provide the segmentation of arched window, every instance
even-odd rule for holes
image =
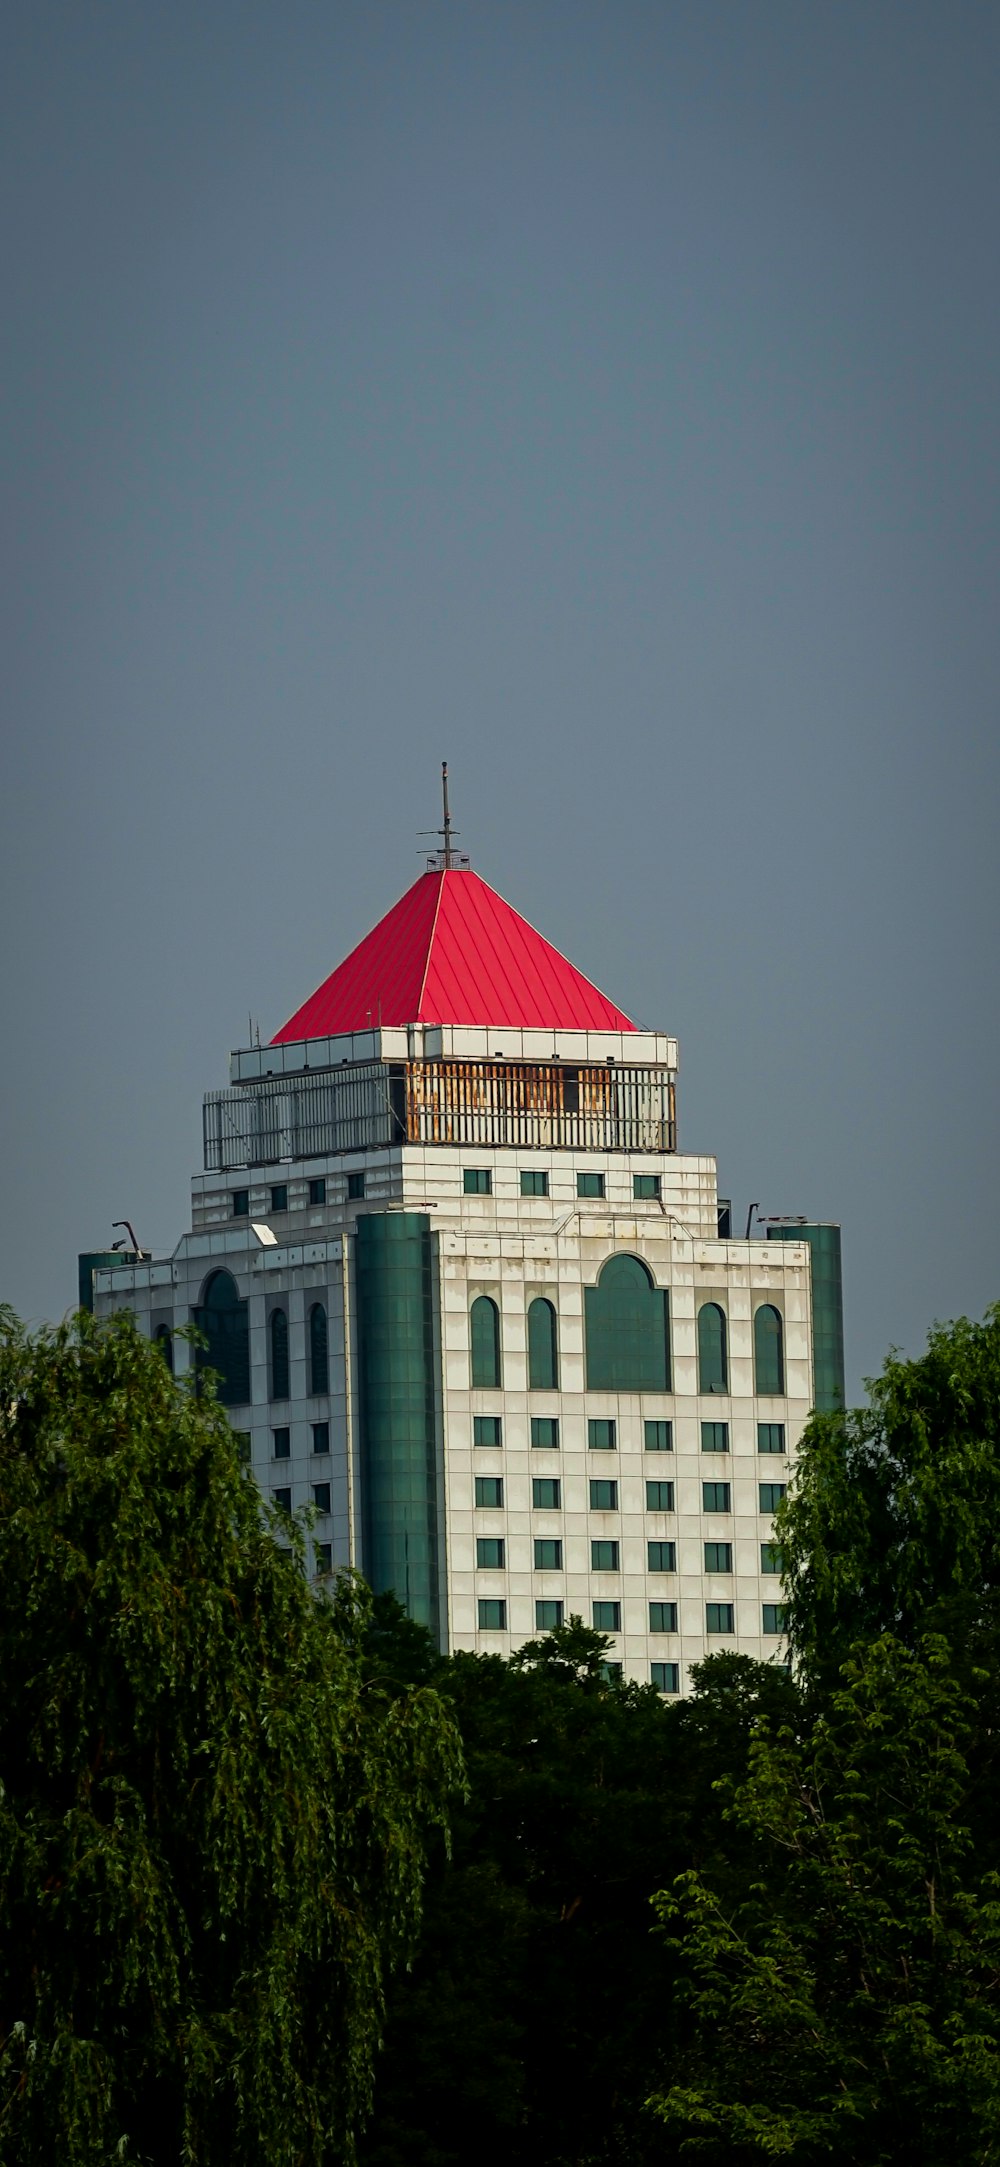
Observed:
[[[657,1289],[646,1266],[632,1255],[623,1254],[611,1257],[600,1271],[597,1287],[585,1289],[586,1378],[588,1390],[661,1391],[670,1390],[669,1323],[667,1292]]]
[[[769,1396],[782,1395],[784,1391],[783,1334],[782,1320],[779,1311],[771,1305],[763,1305],[756,1310],[754,1318],[754,1344],[755,1388],[758,1395]]]
[[[470,1316],[471,1342],[471,1381],[474,1388],[498,1388],[501,1382],[500,1321],[497,1306],[489,1297],[481,1296],[472,1302]]]
[[[154,1337],[154,1341],[162,1355],[168,1370],[172,1375],[174,1368],[173,1337],[170,1328],[165,1324],[161,1323],[157,1328]]]
[[[286,1400],[290,1395],[288,1321],[285,1310],[277,1307],[271,1314],[269,1322],[270,1376],[270,1400]]]
[[[327,1316],[323,1304],[317,1303],[311,1307],[309,1317],[309,1331],[310,1395],[325,1395],[329,1388],[328,1334]]]
[[[706,1303],[698,1311],[698,1347],[699,1391],[703,1393],[722,1393],[728,1390],[727,1332],[725,1315],[717,1303]]]
[[[197,1371],[212,1370],[219,1375],[218,1398],[224,1406],[243,1406],[251,1403],[250,1355],[247,1303],[240,1298],[236,1282],[228,1271],[221,1269],[210,1275],[203,1289],[201,1305],[195,1309],[195,1322],[208,1344],[197,1352]]]
[[[556,1311],[552,1303],[545,1298],[538,1298],[529,1305],[527,1320],[528,1334],[528,1385],[531,1390],[558,1390],[558,1348]]]

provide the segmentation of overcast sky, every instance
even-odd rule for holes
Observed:
[[[635,1018],[679,1034],[681,1148],[715,1152],[742,1229],[748,1204],[843,1221],[850,1393],[893,1343],[917,1353],[929,1325],[997,1298],[1000,14],[994,4],[485,0],[46,4],[5,9],[0,54],[0,214],[3,222],[2,635],[0,1295],[31,1319],[58,1316],[75,1298],[76,1257],[126,1214],[159,1254],[186,1229],[188,1176],[200,1166],[200,1103],[255,1020],[267,1037],[412,880],[448,757],[455,817],[474,866]]]

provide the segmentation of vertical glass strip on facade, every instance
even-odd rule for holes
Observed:
[[[811,1253],[812,1312],[812,1342],[814,1385],[814,1406],[819,1411],[832,1411],[845,1406],[845,1381],[841,1249],[841,1229],[837,1224],[792,1223],[768,1226],[768,1239],[808,1243]]]
[[[356,1231],[356,1255],[362,1508],[365,1573],[377,1593],[392,1588],[409,1613],[440,1641],[436,1405],[438,1383],[434,1328],[434,1249],[428,1216],[416,1213],[360,1215]]]

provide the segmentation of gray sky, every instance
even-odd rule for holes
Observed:
[[[75,1259],[126,1213],[147,1245],[169,1250],[187,1223],[187,1178],[200,1164],[200,1103],[255,1017],[269,1036],[420,869],[416,831],[438,820],[438,761],[450,759],[455,814],[476,867],[637,1019],[679,1033],[681,1148],[715,1151],[742,1224],[747,1205],[843,1220],[850,1391],[894,1342],[915,1353],[932,1318],[980,1312],[1000,1291],[997,1268],[998,294],[1000,15],[994,5],[503,0],[64,5],[8,7],[0,41],[0,191],[4,299],[0,595],[3,687],[0,1295],[30,1318],[58,1315],[75,1297]]]

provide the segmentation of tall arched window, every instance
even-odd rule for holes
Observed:
[[[288,1320],[284,1309],[276,1308],[271,1314],[269,1321],[270,1381],[270,1400],[286,1400],[290,1395]]]
[[[556,1311],[552,1303],[544,1298],[538,1298],[529,1305],[527,1320],[528,1334],[528,1385],[531,1390],[558,1390],[558,1347]]]
[[[251,1400],[249,1333],[246,1301],[240,1298],[236,1282],[228,1271],[221,1269],[211,1274],[203,1289],[201,1305],[195,1308],[195,1322],[208,1344],[196,1352],[198,1371],[209,1369],[219,1374],[218,1398],[226,1407],[249,1405]]]
[[[727,1332],[725,1315],[717,1303],[706,1303],[698,1312],[698,1345],[699,1391],[703,1393],[722,1393],[728,1390]]]
[[[160,1323],[153,1338],[161,1353],[169,1371],[173,1375],[174,1365],[173,1340],[170,1328],[165,1324]]]
[[[758,1395],[768,1396],[781,1395],[784,1391],[783,1332],[781,1315],[773,1305],[763,1305],[756,1310],[754,1318],[754,1342],[755,1388]]]
[[[610,1258],[601,1270],[596,1287],[585,1289],[586,1379],[588,1389],[657,1392],[670,1390],[670,1367],[667,1293],[656,1288],[647,1267],[633,1255],[621,1254]]]
[[[317,1303],[311,1307],[309,1317],[309,1353],[310,1375],[309,1389],[311,1395],[324,1395],[329,1389],[328,1332],[327,1317],[324,1305]]]
[[[470,1316],[471,1346],[471,1380],[474,1388],[499,1388],[501,1381],[500,1323],[498,1307],[489,1297],[481,1296],[472,1301]]]

